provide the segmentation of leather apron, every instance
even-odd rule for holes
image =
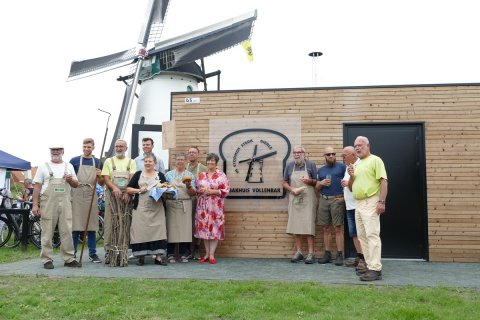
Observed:
[[[187,191],[186,185],[181,182],[182,177],[172,179],[169,183],[176,186],[178,191],[178,200],[172,199],[168,199],[166,203],[167,211],[166,218],[167,216],[167,234],[168,243],[191,242],[192,240],[192,201]]]
[[[166,223],[165,212],[162,200],[156,201],[149,196],[149,192],[145,192],[147,193],[139,194],[139,198],[137,208],[132,211],[132,220],[130,230],[130,243],[133,244],[142,243],[167,239]],[[145,187],[149,190],[158,183],[158,177],[145,177],[142,171],[138,184],[140,188]]]
[[[83,155],[80,158],[80,164],[77,176],[79,183],[78,187],[73,189],[72,198],[72,208],[73,218],[72,231],[84,231],[85,229],[89,210],[91,205],[90,217],[87,231],[98,231],[98,198],[95,191],[96,183],[96,167],[94,166],[95,162],[92,157],[93,164],[92,166],[88,165],[83,165]],[[92,200],[92,193],[93,195],[93,203]]]
[[[300,179],[305,177],[308,178],[307,165],[305,164],[305,170],[299,171],[292,171],[290,179],[290,184],[292,188],[306,187],[306,190],[296,196],[291,193],[289,194],[288,219],[287,229],[286,233],[291,234],[298,234],[315,235],[315,225],[317,201],[317,196],[316,198],[314,187],[304,184]]]
[[[42,249],[41,250],[41,259],[43,263],[53,260],[53,252],[52,241],[53,233],[57,224],[59,230],[61,243],[60,248],[60,258],[66,262],[72,262],[74,254],[72,235],[72,215],[70,189],[70,185],[66,182],[64,178],[54,178],[52,170],[48,163],[45,163],[50,175],[49,183],[47,187],[40,197],[40,208],[41,216],[40,223],[42,231],[41,236]],[[67,174],[67,163],[65,163],[65,174]]]

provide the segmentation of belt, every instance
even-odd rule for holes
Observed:
[[[327,199],[339,198],[343,198],[344,196],[343,194],[330,196],[325,195],[321,194],[321,197],[324,199],[329,200]]]

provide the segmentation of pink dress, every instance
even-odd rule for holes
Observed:
[[[209,240],[224,240],[225,235],[224,226],[225,221],[224,216],[224,199],[228,196],[230,189],[229,181],[224,173],[218,170],[213,175],[209,176],[207,172],[203,172],[198,175],[196,182],[198,200],[196,210],[194,232],[194,237]],[[221,194],[220,195],[209,195],[199,192],[203,188],[220,190]]]

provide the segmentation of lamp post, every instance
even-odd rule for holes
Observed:
[[[317,86],[317,58],[323,55],[323,53],[318,51],[313,51],[308,54],[312,59],[312,86]]]

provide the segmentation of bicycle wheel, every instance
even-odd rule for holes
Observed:
[[[13,228],[12,227],[9,223],[7,219],[3,217],[0,217],[0,247],[1,247],[8,243],[11,237],[13,232]]]
[[[32,220],[30,224],[30,240],[36,247],[40,249],[41,247],[41,230],[40,221],[36,220]],[[52,244],[53,248],[57,248],[61,245],[59,232],[57,227],[56,227],[54,233],[52,240]]]
[[[36,247],[40,249],[41,247],[41,231],[40,222],[37,220],[31,220],[30,223],[30,231],[29,229],[30,235],[30,240]]]
[[[104,221],[103,217],[99,215],[98,218],[99,225],[98,230],[96,236],[96,240],[97,244],[102,238],[103,240],[104,228]]]
[[[56,226],[53,236],[52,240],[52,244],[53,248],[57,248],[61,245],[60,236],[58,228],[58,226]]]
[[[9,225],[12,226],[12,231],[11,235],[9,239],[4,245],[4,246],[9,248],[13,248],[17,247],[20,243],[21,237],[20,233],[22,229],[22,218],[21,214],[19,220],[18,215],[13,215],[12,218],[12,223],[16,223],[17,227],[17,228],[11,224]]]

